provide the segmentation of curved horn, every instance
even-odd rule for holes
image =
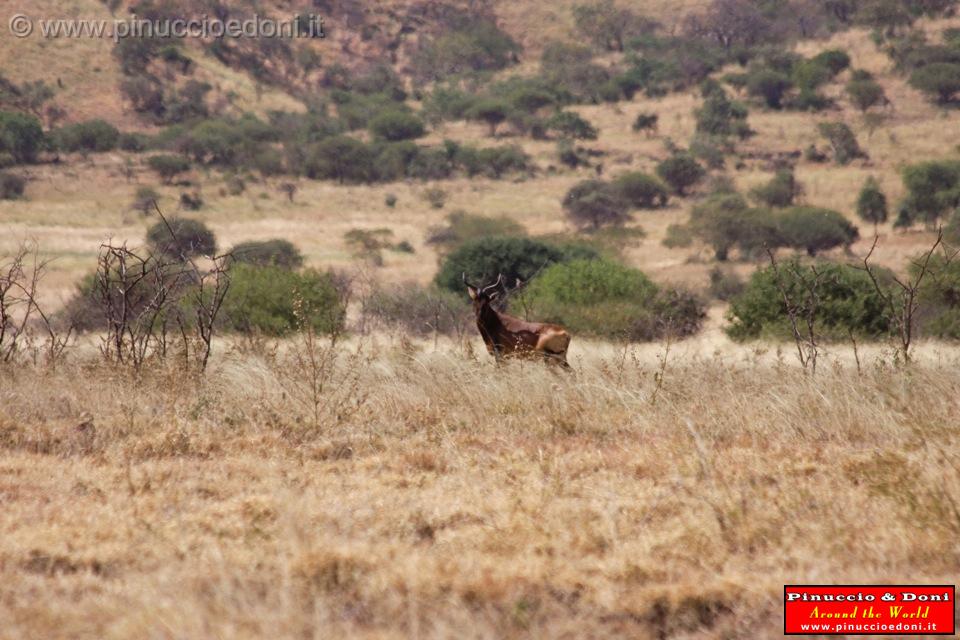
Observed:
[[[497,288],[502,284],[503,279],[502,273],[498,275],[498,279],[493,283],[483,288],[482,290],[484,293],[491,289]]]
[[[462,277],[463,283],[467,286],[477,289],[477,287],[469,282],[467,279],[466,274],[465,272],[462,272]]]

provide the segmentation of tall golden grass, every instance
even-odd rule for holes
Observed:
[[[4,638],[274,638],[777,637],[781,634],[783,583],[949,583],[960,569],[959,366],[925,357],[906,370],[895,368],[880,356],[865,358],[862,371],[838,359],[809,376],[785,356],[704,356],[660,347],[637,351],[601,344],[575,345],[572,375],[527,362],[498,367],[468,346],[422,344],[380,335],[336,345],[238,343],[220,352],[203,379],[187,376],[175,362],[153,364],[139,375],[105,365],[92,353],[76,352],[54,370],[25,363],[0,370],[0,635]]]

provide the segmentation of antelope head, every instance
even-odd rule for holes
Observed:
[[[483,309],[498,298],[502,292],[501,286],[503,281],[503,277],[501,273],[495,282],[484,287],[479,287],[468,282],[465,273],[463,275],[463,281],[467,288],[468,295],[473,302],[473,306],[475,313],[479,316]]]

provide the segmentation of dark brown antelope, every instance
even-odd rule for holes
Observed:
[[[539,356],[549,363],[555,363],[569,369],[566,354],[571,338],[570,334],[560,325],[525,321],[497,311],[491,304],[502,294],[503,277],[501,273],[496,282],[482,288],[470,284],[463,273],[463,280],[473,304],[478,329],[489,353],[499,362],[506,356]]]

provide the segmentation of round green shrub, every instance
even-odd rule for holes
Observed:
[[[781,288],[787,292],[787,296],[795,306],[801,307],[810,301],[809,283],[816,281],[817,310],[814,316],[817,334],[824,339],[847,340],[850,334],[866,337],[879,337],[887,333],[891,326],[886,304],[865,272],[852,266],[827,262],[818,262],[813,266],[793,261],[779,264],[778,270],[768,267],[755,271],[743,292],[732,299],[728,315],[729,325],[726,332],[736,340],[754,339],[764,337],[783,339],[793,335]],[[818,280],[813,272],[814,267],[821,275]]]
[[[494,281],[499,274],[503,275],[508,286],[514,286],[518,278],[525,283],[552,264],[577,259],[595,259],[600,255],[593,249],[578,244],[556,245],[525,237],[482,237],[466,241],[450,253],[443,261],[434,282],[442,288],[466,295],[461,275],[465,272],[469,281],[477,283]]]
[[[224,300],[219,317],[225,330],[274,336],[282,336],[298,330],[309,328],[320,333],[333,333],[341,330],[345,319],[345,308],[331,276],[317,271],[296,272],[281,267],[238,264],[230,269],[230,287]]]
[[[401,111],[387,111],[373,118],[368,125],[371,133],[379,139],[390,141],[397,141],[414,139],[423,136],[425,132],[425,127],[423,121],[415,115]]]
[[[622,199],[629,203],[633,207],[643,209],[661,208],[667,204],[669,196],[666,186],[657,178],[641,172],[631,172],[618,176],[612,183],[613,188],[618,192]]]
[[[120,138],[120,134],[116,127],[101,119],[96,119],[90,121],[64,126],[55,132],[53,136],[54,142],[57,148],[63,151],[88,153],[93,152],[106,152],[115,149]]]
[[[149,228],[147,232],[147,241],[153,250],[163,254],[176,257],[185,256],[214,255],[216,251],[216,242],[213,232],[201,221],[183,218],[172,218],[167,223],[161,220]]]
[[[181,155],[167,154],[151,156],[147,161],[148,166],[160,176],[164,183],[170,183],[174,177],[189,170],[191,166],[189,159]]]
[[[582,229],[590,229],[595,231],[605,226],[621,226],[630,219],[628,203],[614,187],[600,180],[586,180],[578,183],[569,189],[561,203],[572,223]]]
[[[559,111],[550,118],[546,123],[546,127],[565,138],[585,140],[596,140],[598,133],[597,129],[592,124],[577,113],[572,111]]]
[[[784,211],[777,219],[777,228],[784,246],[806,250],[811,257],[818,252],[840,246],[849,246],[859,238],[858,229],[839,212],[823,208],[807,206],[797,206]]]
[[[4,172],[0,172],[0,200],[9,200],[18,199],[23,196],[26,185],[26,180],[22,177],[15,174]]]
[[[302,266],[304,261],[302,255],[295,245],[286,239],[272,239],[263,241],[250,241],[237,244],[231,250],[232,257],[235,262],[241,264],[250,264],[256,266],[272,266],[287,269],[296,269]]]
[[[680,290],[661,290],[640,271],[608,260],[595,260],[575,260],[552,265],[533,281],[523,296],[524,306],[538,319],[559,323],[576,333],[612,339],[636,341],[657,339],[669,335],[680,337],[696,333],[705,315],[704,305],[697,297]]]
[[[16,163],[31,163],[35,161],[38,154],[45,142],[45,137],[40,122],[36,117],[17,112],[0,111],[0,153],[5,153],[10,155]]]
[[[707,173],[700,164],[689,154],[677,154],[664,160],[658,164],[656,169],[657,173],[678,195],[683,196],[688,189],[702,180]]]

